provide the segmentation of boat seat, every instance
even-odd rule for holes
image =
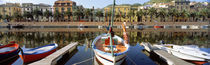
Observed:
[[[110,38],[108,37],[100,39],[105,42],[102,43],[105,43],[105,46],[109,46],[110,44]],[[112,42],[113,40],[113,45],[117,45],[118,41],[117,43],[117,39],[113,39]]]

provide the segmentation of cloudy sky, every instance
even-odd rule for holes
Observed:
[[[78,4],[76,5],[82,5],[86,8],[92,8],[94,6],[96,8],[102,8],[110,4],[112,4],[112,1],[114,0],[71,0],[74,1]],[[50,4],[48,5],[53,5],[53,3],[57,0],[0,0],[0,4],[7,3],[5,2],[16,3],[35,3],[36,4],[41,3]],[[142,4],[149,1],[150,0],[116,0],[116,4],[128,4],[141,3]],[[191,1],[195,1],[202,2],[206,1],[210,2],[210,0],[189,0]]]

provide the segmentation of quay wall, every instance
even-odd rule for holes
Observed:
[[[7,23],[1,23],[0,26],[7,26],[8,24],[13,25],[17,25],[32,26],[99,26],[97,25],[105,26],[109,25],[109,22],[9,22]],[[210,23],[208,22],[136,22],[130,23],[132,22],[127,22],[127,24],[128,26],[133,25],[143,24],[144,25],[167,25],[171,26],[180,25],[207,25]],[[113,25],[117,26],[121,26],[122,24],[122,22],[114,22]]]

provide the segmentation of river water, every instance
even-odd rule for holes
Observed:
[[[61,64],[68,65],[76,64],[81,65],[95,65],[100,64],[94,56],[93,50],[91,48],[91,44],[95,37],[101,34],[105,33],[106,30],[94,29],[96,30],[90,31],[72,31],[70,30],[66,32],[62,31],[50,32],[52,31],[29,31],[25,32],[21,31],[15,31],[11,32],[5,31],[0,32],[0,43],[3,44],[7,44],[11,41],[17,41],[20,46],[24,46],[27,48],[34,48],[40,46],[41,46],[55,42],[59,45],[59,49],[67,45],[71,42],[79,42],[79,45],[78,45],[75,53],[71,56],[67,62]],[[160,64],[157,62],[152,60],[142,52],[143,47],[140,46],[139,43],[144,42],[149,42],[153,44],[157,43],[162,40],[166,42],[165,43],[181,45],[197,45],[201,48],[209,49],[210,48],[208,36],[208,30],[191,30],[187,31],[185,30],[181,30],[181,31],[177,29],[171,30],[164,30],[166,29],[158,30],[139,30],[136,29],[132,30],[128,30],[128,32],[130,39],[131,50],[129,51],[125,61],[124,60],[123,65],[155,65]],[[115,31],[115,34],[122,37],[122,32],[120,31]],[[210,49],[205,51],[210,52]]]

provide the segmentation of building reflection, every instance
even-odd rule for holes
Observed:
[[[78,42],[82,44],[85,44],[90,45],[93,39],[97,36],[105,32],[99,32],[95,31],[97,32],[0,32],[0,43],[3,44],[8,44],[10,40],[11,41],[17,41],[21,46],[25,45],[26,47],[33,48],[35,47],[44,45],[49,44],[54,42],[59,44],[59,48],[60,48],[70,43],[71,42]],[[134,46],[138,43],[136,42],[146,42],[157,43],[161,40],[164,40],[166,43],[183,45],[186,44],[193,44],[210,48],[210,47],[208,44],[208,32],[202,31],[198,32],[200,31],[191,32],[193,31],[187,32],[169,32],[171,31],[166,32],[148,31],[128,31],[128,33],[130,37],[130,43],[133,47]],[[122,38],[122,32],[117,31],[115,34],[121,36]],[[88,47],[90,47],[89,45]]]

